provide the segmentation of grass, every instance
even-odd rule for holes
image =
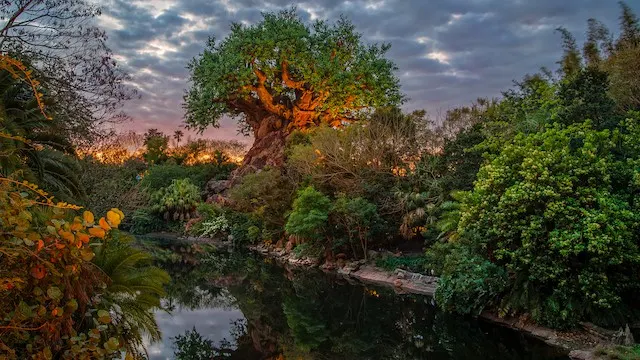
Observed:
[[[631,347],[623,346],[616,346],[603,348],[599,348],[595,351],[595,355],[602,359],[619,360],[640,360],[640,345],[636,345]]]
[[[398,268],[414,272],[424,272],[425,266],[425,261],[424,257],[420,255],[414,256],[406,256],[396,257],[390,256],[382,258],[376,260],[376,266],[385,270],[392,271]]]

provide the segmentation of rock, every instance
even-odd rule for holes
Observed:
[[[275,248],[278,249],[282,249],[284,244],[283,241],[283,239],[281,239],[275,244]]]
[[[343,253],[340,253],[336,255],[336,259],[344,259],[342,260],[346,259],[347,255]]]
[[[288,253],[291,252],[294,247],[295,243],[290,240],[286,243],[285,247],[285,251]]]
[[[329,271],[330,270],[334,270],[336,267],[336,263],[332,261],[326,261],[321,267],[321,269]]]
[[[369,250],[367,253],[368,259],[370,260],[374,260],[378,258],[379,257],[379,253],[378,252],[373,250]]]
[[[394,279],[393,285],[398,288],[401,288],[403,285],[403,281],[400,279],[396,279],[395,281]]]
[[[223,193],[225,191],[229,188],[230,182],[229,180],[217,180],[211,179],[213,180],[208,181],[206,185],[205,190],[209,196]]]
[[[398,279],[405,279],[406,277],[405,273],[403,271],[399,270],[396,273],[397,280]]]
[[[593,360],[597,359],[593,353],[589,351],[578,350],[574,350],[569,353],[569,358],[573,360]]]

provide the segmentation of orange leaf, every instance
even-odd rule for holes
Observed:
[[[106,231],[111,230],[111,226],[107,223],[104,217],[101,217],[99,221],[99,226]]]
[[[80,223],[73,223],[70,228],[73,231],[78,231],[83,229],[83,225]]]
[[[59,230],[59,233],[61,237],[71,243],[75,242],[75,238],[73,234],[73,233],[67,231],[61,230]]]
[[[44,246],[44,244],[43,240],[39,240],[37,241],[36,252],[37,252],[41,250]]]
[[[77,239],[83,243],[88,243],[90,239],[89,235],[88,235],[84,233],[77,233],[76,236]]]
[[[95,237],[102,238],[104,238],[106,234],[104,230],[102,228],[94,227],[93,228],[89,228],[88,230],[90,234],[91,235]]]
[[[39,279],[43,279],[46,275],[46,269],[43,265],[39,264],[31,268],[31,274],[34,278]]]

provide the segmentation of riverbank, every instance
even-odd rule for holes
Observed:
[[[439,278],[422,274],[414,273],[401,269],[390,271],[378,268],[370,262],[362,260],[354,261],[339,259],[335,261],[322,264],[316,259],[296,256],[293,252],[288,252],[284,249],[263,245],[249,246],[249,249],[266,257],[271,258],[282,264],[306,268],[318,268],[325,272],[341,276],[349,281],[388,287],[400,294],[414,294],[434,297]],[[566,351],[569,357],[574,360],[587,360],[604,359],[598,355],[598,349],[614,346],[630,336],[628,329],[616,332],[603,329],[591,324],[586,323],[582,324],[582,328],[569,331],[560,331],[532,324],[528,318],[501,317],[491,311],[484,311],[478,317],[482,320],[515,330],[541,340],[549,345]]]

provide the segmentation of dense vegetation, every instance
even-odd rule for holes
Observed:
[[[239,117],[241,129],[254,131],[255,143],[240,167],[242,143],[186,139],[179,129],[171,136],[151,128],[144,134],[128,133],[97,140],[104,122],[118,119],[117,105],[135,94],[123,86],[127,77],[111,61],[97,72],[94,57],[111,60],[101,29],[77,33],[76,24],[98,14],[96,9],[80,0],[0,4],[3,17],[28,11],[46,19],[27,27],[50,26],[63,29],[89,49],[83,56],[72,57],[64,39],[7,25],[0,33],[0,325],[0,357],[17,358],[144,358],[143,337],[160,338],[152,312],[159,307],[168,278],[124,231],[139,234],[168,231],[232,241],[235,246],[264,243],[331,263],[338,259],[377,259],[378,265],[391,269],[398,266],[441,276],[435,299],[442,310],[475,315],[487,309],[558,328],[569,328],[585,320],[612,327],[638,321],[640,298],[640,99],[640,22],[623,3],[620,33],[616,40],[597,20],[589,20],[587,41],[581,51],[569,31],[558,29],[566,49],[558,71],[528,75],[499,99],[478,99],[473,105],[450,110],[440,122],[431,121],[423,110],[407,114],[397,108],[403,101],[393,63],[384,57],[389,45],[365,45],[349,21],[304,23],[293,10],[265,14],[263,21],[251,26],[234,25],[225,41],[212,43],[191,65],[193,85],[185,99],[187,125],[202,130],[224,115]],[[331,327],[309,326],[320,316],[310,304],[289,296],[281,303],[297,349],[308,353],[322,345]],[[414,251],[411,257],[378,257],[380,252]],[[177,340],[211,345],[193,332]],[[95,76],[79,78],[71,69],[82,68]],[[55,47],[47,59],[43,47]]]
[[[450,110],[439,124],[430,121],[424,111],[405,114],[393,108],[371,105],[358,122],[298,128],[285,137],[284,164],[245,175],[221,202],[225,223],[237,243],[262,241],[293,250],[297,254],[321,257],[330,263],[336,257],[366,258],[376,254],[370,250],[427,249],[422,261],[409,258],[377,260],[382,265],[399,264],[442,276],[436,298],[442,309],[475,314],[489,307],[505,315],[521,315],[548,326],[566,328],[586,320],[609,326],[632,323],[638,312],[640,261],[638,227],[639,115],[637,57],[640,52],[639,19],[622,3],[621,32],[616,40],[599,21],[589,20],[587,41],[581,51],[569,31],[558,29],[566,51],[556,74],[546,70],[527,76],[499,99],[480,99],[470,106]],[[230,37],[197,60],[191,70],[198,81],[187,100],[191,122],[200,126],[208,123],[199,111],[207,108],[217,114],[243,109],[228,107],[228,102],[201,103],[208,83],[202,74],[224,74],[226,59],[244,59],[239,46],[247,34],[260,34],[277,23],[284,27],[299,23],[289,11],[279,15],[269,15],[256,27],[235,27]],[[266,51],[253,64],[268,65],[269,76],[280,76],[296,82],[314,84],[315,77],[287,62],[287,56],[299,56],[297,48],[283,54]],[[260,84],[248,70],[242,81]],[[225,91],[241,88],[243,83],[229,83]],[[351,29],[342,22],[335,29]],[[321,23],[320,29],[332,29]]]

